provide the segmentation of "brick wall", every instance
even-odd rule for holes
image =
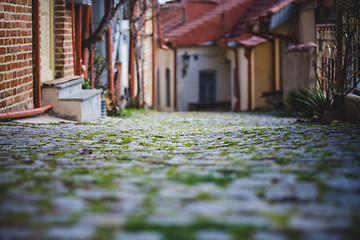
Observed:
[[[64,0],[55,0],[54,13],[54,19],[55,27],[54,25],[55,37],[55,78],[59,78],[74,75],[73,60],[72,30],[72,19],[71,4],[66,4]]]
[[[33,108],[33,79],[32,56],[32,0],[8,0],[6,1],[0,1],[0,112],[20,110],[29,108]]]

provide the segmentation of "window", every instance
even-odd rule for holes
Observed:
[[[169,107],[171,106],[170,93],[170,71],[167,67],[166,72],[166,106]]]

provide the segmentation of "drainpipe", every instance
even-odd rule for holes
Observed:
[[[276,72],[275,65],[276,60],[275,49],[275,39],[272,39],[271,42],[271,46],[272,50],[271,51],[272,57],[272,61],[271,65],[272,69],[272,91],[275,92],[276,90],[276,85],[275,70]]]
[[[235,111],[241,111],[241,103],[240,94],[239,77],[239,63],[238,58],[239,60],[238,53],[238,52],[236,48],[234,48],[233,51],[234,51],[235,63],[235,79],[237,94],[236,93],[237,102],[235,106]]]
[[[173,94],[174,100],[173,98],[174,105],[174,109],[176,112],[177,106],[177,50],[178,49],[174,48],[174,81]]]
[[[81,36],[82,30],[81,26],[82,10],[82,5],[80,4],[78,4],[75,8],[77,14],[76,14],[77,16],[75,20],[76,21],[75,25],[76,49],[75,47],[76,56],[76,64],[75,75],[81,75]]]
[[[135,60],[134,43],[133,34],[134,33],[130,32],[130,48],[129,52],[130,56],[129,62],[130,78],[130,95],[131,99],[134,99],[135,95]],[[133,31],[132,29],[129,31]]]
[[[89,5],[84,5],[83,8],[83,18],[82,40],[87,39],[89,36],[90,24],[91,6]],[[88,48],[84,48],[82,54],[82,62],[85,67],[84,72],[83,70],[84,78],[87,79],[88,77],[88,66],[89,50]]]
[[[252,71],[251,60],[251,55],[252,47],[245,47],[245,56],[248,61],[248,111],[251,111],[252,109],[252,80],[251,77],[252,79],[251,69]]]
[[[91,89],[95,88],[94,87],[94,51],[91,47],[90,52],[90,81]],[[91,30],[90,34],[94,33],[93,32],[93,22],[92,11],[92,7],[90,10],[90,23],[91,27],[90,32]]]
[[[40,64],[40,11],[39,0],[33,0],[32,5],[33,3],[33,19],[32,23],[33,31],[33,57],[34,65],[33,69],[34,73],[33,75],[34,81],[34,104],[35,108],[41,107],[41,95]]]
[[[152,108],[155,109],[155,93],[156,95],[155,88],[155,67],[156,61],[155,63],[156,57],[156,48],[155,31],[156,31],[155,26],[155,15],[156,17],[155,8],[155,3],[157,3],[153,0],[152,19]]]
[[[108,80],[108,89],[111,93],[113,102],[115,100],[114,83],[113,63],[112,56],[112,26],[110,25],[107,30],[106,33],[106,54],[108,66],[108,72],[107,76]]]
[[[75,75],[76,69],[76,59],[75,42],[75,13],[74,0],[72,0],[71,4],[72,10],[71,8],[72,20],[71,18],[72,24],[72,39],[73,55],[73,70],[75,76],[76,74]]]
[[[106,31],[106,55],[108,67],[107,82],[108,80],[108,89],[111,94],[112,100],[113,101],[115,101],[114,81],[114,68],[112,54],[113,48],[112,27],[112,26],[111,23]],[[108,1],[104,1],[105,7],[105,11],[109,11]]]
[[[0,113],[0,120],[18,118],[27,117],[40,114],[45,112],[53,107],[54,106],[50,104],[43,107],[36,108],[32,109],[18,111],[10,112]],[[34,0],[36,1],[38,0]]]

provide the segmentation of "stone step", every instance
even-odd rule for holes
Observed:
[[[80,122],[91,122],[100,119],[101,115],[101,94],[102,90],[94,89],[89,89],[85,90],[81,88],[83,80],[81,78],[58,84],[50,86],[42,86],[42,105],[53,104],[53,109],[52,111],[53,115],[66,119],[73,120]]]
[[[58,89],[58,94],[59,98],[69,95],[76,92],[80,91],[82,88],[83,79],[79,78],[81,79],[76,79],[71,81],[59,84],[52,86]]]

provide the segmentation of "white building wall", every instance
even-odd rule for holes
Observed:
[[[227,51],[226,49],[226,56],[228,60],[229,58],[230,64],[230,89],[231,87],[230,93],[231,105],[231,109],[234,110],[236,103],[237,99],[236,98],[236,92],[234,88],[236,87],[235,81],[236,67],[235,55],[234,50],[232,50],[228,49]]]
[[[129,38],[130,40],[129,31],[129,21],[127,20],[123,20],[122,22],[120,39],[119,44],[119,50],[117,58],[118,58],[117,61],[121,63],[121,74],[120,78],[121,82],[120,87],[120,106],[122,109],[125,108],[127,95],[126,97],[125,89],[129,89]]]
[[[211,46],[198,46],[194,47],[184,47],[178,48],[177,53],[177,111],[184,111],[188,110],[188,103],[199,103],[199,72],[205,70],[214,70],[217,72],[216,81],[216,86],[217,90],[216,97],[217,102],[231,101],[231,97],[230,62],[226,57],[226,52],[223,48]],[[190,63],[185,75],[183,75],[182,67],[183,69],[182,55],[186,52],[191,56]],[[198,56],[197,60],[194,59],[194,55]]]

